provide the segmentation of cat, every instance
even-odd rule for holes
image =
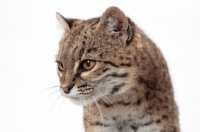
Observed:
[[[61,14],[57,13],[56,14],[57,19],[61,26],[64,30],[64,34],[59,45],[59,50],[56,59],[58,76],[60,80],[60,90],[62,95],[76,104],[83,105],[84,109],[84,124],[85,132],[179,132],[178,108],[174,99],[174,95],[171,80],[166,62],[161,52],[157,47],[136,25],[130,18],[126,17],[124,13],[117,7],[111,6],[100,17],[84,20],[64,18]]]

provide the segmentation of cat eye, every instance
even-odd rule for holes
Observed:
[[[82,67],[86,70],[90,70],[95,66],[96,62],[92,60],[85,60],[84,62],[83,60]]]
[[[62,62],[58,61],[55,62],[57,62],[58,70],[62,72],[64,71],[64,68]]]

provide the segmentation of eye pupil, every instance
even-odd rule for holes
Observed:
[[[92,60],[85,60],[87,61],[83,61],[82,65],[85,70],[90,70],[95,66],[96,62]]]
[[[89,59],[86,63],[87,66],[90,67],[90,62]]]

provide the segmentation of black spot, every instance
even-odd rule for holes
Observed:
[[[146,123],[142,124],[139,125],[142,126],[148,126],[152,124],[153,123],[155,122],[153,120]]]
[[[85,41],[82,41],[82,44],[85,45]]]
[[[102,52],[99,56],[100,56],[101,59],[103,56]]]
[[[162,116],[163,118],[164,119],[168,120],[168,115],[164,115]]]
[[[127,106],[132,102],[124,102],[124,100],[120,100],[122,101],[118,101],[117,104],[121,104],[122,105]]]
[[[94,48],[92,49],[94,52],[98,50],[97,48]]]
[[[89,49],[88,48],[87,53],[91,53],[92,49]]]
[[[107,107],[113,107],[113,104],[104,103],[106,104],[103,104]]]
[[[153,108],[153,106],[151,105],[147,107],[149,108],[147,109],[152,110]]]
[[[117,120],[117,118],[115,116],[111,119],[116,120]]]
[[[136,130],[137,132],[138,126],[131,126],[131,127],[135,132]]]
[[[149,100],[150,96],[150,92],[148,90],[145,94],[146,101],[147,100]]]
[[[74,83],[75,79],[74,77],[72,81],[73,81]]]
[[[72,54],[74,54],[78,47],[77,45],[74,49]]]
[[[141,99],[138,99],[136,103],[138,105],[142,104],[141,103]]]
[[[159,118],[156,122],[157,124],[161,123],[161,120]]]
[[[98,121],[93,124],[94,125],[99,126],[108,127],[109,125]]]
[[[137,80],[139,84],[140,84],[144,82],[144,80],[142,76],[138,76]]]
[[[87,36],[84,35],[84,39],[87,39]]]
[[[122,84],[115,85],[112,89],[111,94],[112,94],[116,93],[119,89],[125,85],[125,83],[120,83]]]

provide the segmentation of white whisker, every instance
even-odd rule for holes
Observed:
[[[98,103],[94,98],[92,95],[92,97],[99,111],[102,122],[103,126],[103,132],[104,132],[104,126],[105,128],[104,123],[102,112],[100,107]]]
[[[116,114],[112,107],[110,106],[111,105],[107,103],[106,100],[105,100],[102,98],[106,96],[101,97],[96,93],[103,101],[107,104],[112,111],[115,117],[117,122],[118,122]],[[113,104],[114,108],[116,107],[114,106]],[[99,90],[98,92],[100,93]],[[107,99],[108,99],[108,98],[107,97]]]
[[[54,87],[47,88],[43,90],[36,95],[36,97],[40,95],[48,90],[51,90],[49,89],[60,87],[58,86],[52,86]]]

